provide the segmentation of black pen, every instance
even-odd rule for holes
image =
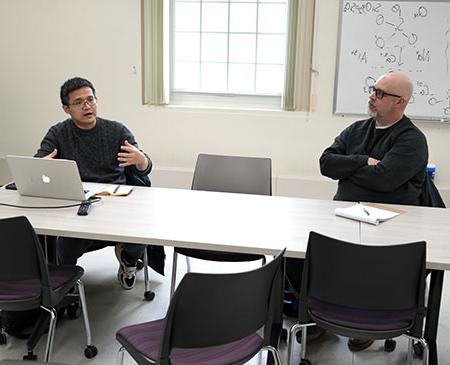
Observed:
[[[120,187],[120,185],[117,185],[113,192],[113,194],[116,194]]]
[[[370,214],[368,210],[364,207],[363,206],[363,210],[365,214],[369,216]]]

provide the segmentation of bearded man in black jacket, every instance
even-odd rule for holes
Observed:
[[[425,172],[428,159],[428,149],[425,136],[404,114],[405,109],[412,95],[413,87],[411,80],[407,75],[399,72],[393,72],[381,76],[371,89],[368,105],[370,115],[369,119],[358,121],[347,127],[323,153],[320,159],[320,168],[323,175],[339,181],[335,200],[375,202],[398,204],[419,205],[419,198],[425,178]]]

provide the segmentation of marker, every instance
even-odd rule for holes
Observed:
[[[369,216],[370,215],[369,211],[365,208],[363,206],[363,210],[365,214]]]

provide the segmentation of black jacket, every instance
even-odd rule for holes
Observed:
[[[320,159],[320,168],[323,175],[339,181],[335,200],[376,202],[397,204],[420,205],[420,197],[426,174],[425,170],[428,159],[428,149],[425,135],[404,115],[401,120],[390,127],[385,129],[375,129],[375,119],[372,118],[355,122],[344,130],[335,140],[333,144],[324,151]],[[375,166],[368,166],[367,161],[369,156],[381,161]]]

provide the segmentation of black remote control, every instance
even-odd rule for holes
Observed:
[[[91,205],[91,202],[87,200],[84,201],[83,200],[78,210],[77,214],[81,216],[84,216],[88,215],[88,211]]]

